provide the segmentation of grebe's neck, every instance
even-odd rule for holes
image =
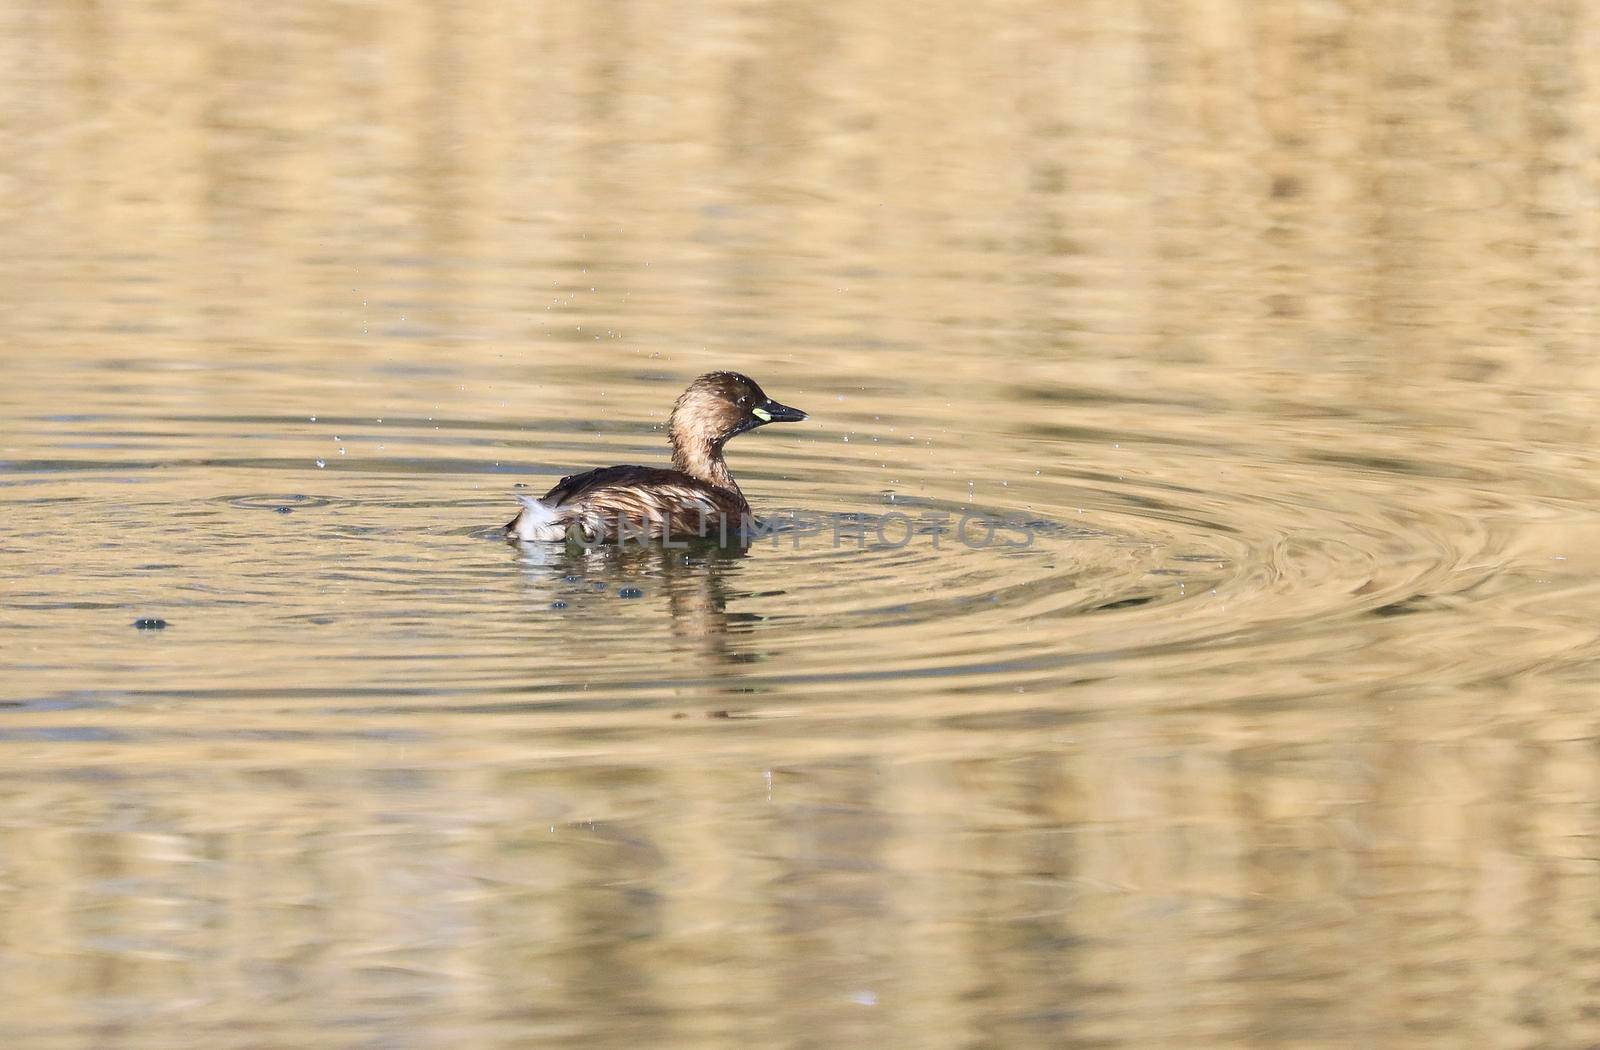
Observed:
[[[698,435],[685,434],[674,428],[671,434],[672,460],[675,467],[687,474],[716,488],[727,490],[743,498],[739,488],[728,469],[723,453],[723,442]]]

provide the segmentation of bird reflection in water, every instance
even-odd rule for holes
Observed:
[[[510,548],[542,601],[574,603],[600,599],[609,603],[630,597],[665,608],[672,635],[683,651],[703,654],[708,675],[718,675],[718,669],[748,664],[761,657],[744,641],[752,637],[739,626],[761,622],[764,617],[752,611],[728,612],[728,601],[754,597],[735,586],[742,562],[752,554],[748,546],[701,541],[667,547],[657,543],[605,544],[583,547],[575,543],[522,545]]]

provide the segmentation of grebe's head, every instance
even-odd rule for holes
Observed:
[[[697,378],[675,402],[669,424],[670,436],[675,449],[717,451],[731,437],[770,423],[803,421],[807,413],[772,401],[753,380],[741,374],[732,372],[713,372]]]

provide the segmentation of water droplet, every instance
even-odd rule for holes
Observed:
[[[325,460],[321,458],[316,458],[315,463],[316,467],[320,469],[325,468],[326,464]]]
[[[620,588],[618,592],[618,597],[626,599],[638,598],[642,597],[644,592],[639,587],[626,587]]]
[[[139,630],[160,630],[169,627],[169,622],[159,618],[141,618],[134,621],[132,625]]]

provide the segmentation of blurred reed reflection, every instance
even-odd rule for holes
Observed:
[[[1539,1033],[1594,1037],[1580,985],[1594,979],[1592,953],[1555,933],[1593,921],[1592,864],[1575,840],[1593,833],[1596,787],[1591,746],[1455,746],[1410,742],[1233,746],[1131,739],[1105,720],[1047,749],[929,761],[703,765],[691,756],[598,768],[374,771],[265,769],[160,777],[119,777],[115,798],[91,781],[7,790],[9,893],[33,904],[6,924],[5,953],[37,964],[7,967],[8,987],[40,1006],[7,1022],[12,1035],[64,1045],[110,1039],[155,1047],[196,1029],[220,1034],[247,1003],[259,1030],[308,1039],[341,1017],[360,1016],[368,1038],[434,1041],[464,1031],[492,1041],[581,1030],[603,1046],[650,1036],[830,1045],[907,1037],[907,1042],[1162,1042],[1188,1038],[1320,1046],[1405,1031],[1408,1045],[1517,1042]],[[167,1013],[138,1005],[175,983],[190,989]],[[54,993],[66,973],[82,975],[72,1007]],[[729,722],[698,721],[692,734],[737,732]]]
[[[1240,3],[601,3],[0,0],[0,977],[6,1046],[951,1046],[1597,1046],[1595,951],[1600,544],[1597,9],[1556,0],[1377,7],[1311,0]],[[728,552],[506,550],[494,529],[515,511],[510,494],[598,464],[664,461],[666,408],[689,377],[735,367],[813,410],[810,422],[729,451],[752,503],[860,519],[971,509],[1030,524],[1025,550],[813,543]]]

